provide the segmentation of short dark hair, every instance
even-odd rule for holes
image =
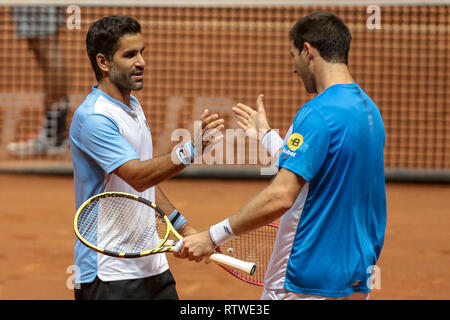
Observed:
[[[89,29],[86,38],[86,42],[87,52],[97,80],[100,81],[102,77],[101,69],[97,66],[96,56],[100,53],[104,54],[107,59],[111,61],[117,49],[117,45],[121,36],[128,34],[136,34],[141,32],[141,27],[139,23],[132,18],[125,16],[110,16],[101,19],[93,23]]]
[[[350,49],[351,35],[349,30],[341,18],[327,11],[317,11],[303,17],[297,21],[290,31],[289,35],[295,46],[301,52],[303,49],[304,42],[308,42],[319,51],[320,56],[327,62],[348,64],[348,54]]]

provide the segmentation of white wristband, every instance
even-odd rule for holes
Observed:
[[[213,243],[217,246],[219,246],[228,241],[233,239],[237,237],[233,232],[229,222],[229,221],[228,217],[227,219],[217,224],[210,227],[209,231],[210,233],[210,237]]]
[[[180,147],[176,149],[176,154],[179,159],[184,165],[188,165],[192,163],[193,162],[196,155],[195,152],[192,142],[193,141],[189,141],[189,142]]]
[[[273,158],[277,153],[284,145],[284,140],[279,136],[277,132],[271,129],[270,129],[263,137],[260,142],[262,146],[264,146]]]

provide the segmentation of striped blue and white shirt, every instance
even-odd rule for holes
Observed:
[[[106,191],[119,191],[135,194],[154,202],[155,198],[154,186],[142,192],[138,192],[113,172],[122,165],[133,159],[147,160],[153,157],[152,137],[145,115],[137,99],[131,95],[130,107],[112,98],[94,86],[92,91],[74,113],[70,128],[70,143],[74,174],[75,200],[77,209],[89,198],[98,193]],[[164,254],[153,255],[137,259],[124,259],[111,257],[99,254],[87,248],[77,239],[75,244],[74,257],[74,263],[79,268],[81,275],[77,282],[84,283],[92,282],[97,275],[103,281],[123,280],[147,277],[159,274],[169,269],[167,260]]]

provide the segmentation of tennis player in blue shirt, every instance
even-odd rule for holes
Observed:
[[[257,98],[257,111],[240,103],[233,109],[239,125],[251,135],[260,137],[260,142],[278,161],[279,171],[271,183],[235,214],[204,231],[184,238],[184,248],[176,255],[198,261],[209,254],[218,246],[229,240],[280,218],[280,226],[266,275],[262,299],[286,300],[291,299],[368,299],[371,286],[371,271],[377,262],[383,245],[386,225],[386,203],[383,153],[385,142],[385,132],[383,122],[377,106],[355,82],[348,70],[348,56],[351,38],[348,28],[340,18],[329,12],[315,12],[300,19],[290,31],[293,72],[301,77],[308,93],[317,93],[316,97],[300,107],[284,140],[271,128],[267,121],[262,96]]]

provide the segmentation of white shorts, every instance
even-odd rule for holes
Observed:
[[[292,292],[284,289],[280,289],[272,290],[264,289],[260,300],[369,300],[369,293],[355,293],[349,296],[343,297],[326,297],[314,295],[308,295]]]

